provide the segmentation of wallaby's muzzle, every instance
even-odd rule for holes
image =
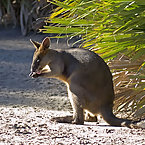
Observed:
[[[36,61],[33,61],[31,67],[31,71],[29,75],[29,76],[34,78],[35,75],[35,77],[38,76],[40,73],[41,75],[41,70],[43,70],[39,67],[39,63],[38,60],[34,60]]]
[[[30,72],[29,76],[33,78],[39,77],[38,76],[39,74],[40,76],[41,72]]]
[[[36,71],[36,67],[34,71],[34,66],[32,65],[31,67],[31,71],[29,75],[31,77],[32,77],[37,74]]]

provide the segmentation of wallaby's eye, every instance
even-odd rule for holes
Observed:
[[[37,63],[40,62],[40,59],[37,59],[36,63],[37,61]]]
[[[36,60],[37,63],[41,62],[39,61],[41,60],[39,56],[38,56]]]

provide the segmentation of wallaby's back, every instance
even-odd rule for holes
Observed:
[[[102,58],[93,52],[85,49],[78,48],[74,48],[72,49],[65,49],[67,50],[60,49],[55,51],[57,51],[61,54],[64,64],[64,68],[63,75],[70,80],[71,80],[73,76],[73,80],[76,79],[77,85],[81,86],[85,93],[86,92],[83,97],[80,98],[85,102],[83,105],[84,109],[89,110],[92,114],[97,114],[101,112],[101,108],[107,105],[112,107],[114,98],[114,92],[113,87],[112,76],[108,66],[107,65]]]

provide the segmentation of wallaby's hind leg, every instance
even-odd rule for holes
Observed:
[[[112,107],[110,106],[104,106],[106,107],[102,107],[101,114],[104,120],[109,124],[113,126],[128,126],[129,127],[132,122],[131,120],[117,118],[113,113],[112,111]]]
[[[73,116],[65,116],[63,117],[53,117],[52,116],[51,121],[54,121],[60,123],[72,123],[73,119]]]

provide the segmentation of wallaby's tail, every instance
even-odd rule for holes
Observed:
[[[109,124],[113,126],[125,126],[131,128],[144,128],[145,127],[144,125],[142,126],[141,124],[141,126],[137,124],[141,121],[135,121],[124,119],[118,118],[114,115],[112,111],[112,107],[106,107],[102,109],[101,114],[104,120]]]

